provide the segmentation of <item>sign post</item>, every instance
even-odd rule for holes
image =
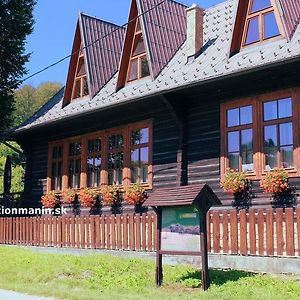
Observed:
[[[208,185],[187,186],[163,189],[159,189],[150,195],[144,205],[153,207],[157,215],[157,235],[156,274],[156,284],[161,287],[163,280],[163,276],[162,255],[174,255],[197,256],[201,257],[202,270],[201,274],[202,286],[203,290],[209,289],[208,264],[207,235],[206,220],[207,211],[213,206],[222,205],[220,201]]]

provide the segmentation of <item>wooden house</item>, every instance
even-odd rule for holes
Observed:
[[[172,0],[131,0],[127,28],[124,28],[83,14],[79,15],[66,85],[32,117],[19,127],[12,130],[8,138],[21,144],[27,159],[25,182],[25,193],[28,205],[39,205],[41,195],[53,190],[58,192],[71,188],[98,188],[102,185],[116,185],[125,186],[138,182],[144,185],[149,191],[160,188],[207,183],[218,195],[224,206],[232,206],[232,197],[221,190],[220,182],[228,168],[244,171],[253,180],[256,197],[253,201],[254,206],[270,205],[270,197],[262,192],[258,183],[266,171],[278,167],[286,167],[292,183],[300,189],[300,25],[300,3],[296,0],[227,0],[218,5],[204,10],[196,5],[187,7]]]

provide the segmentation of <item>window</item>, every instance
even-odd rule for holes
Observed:
[[[135,129],[131,130],[130,134],[131,140],[131,182],[136,183],[148,183],[149,150],[149,128],[143,128],[141,129]]]
[[[132,183],[140,183],[148,187],[152,188],[152,123],[150,119],[146,121],[84,135],[80,137],[67,139],[63,141],[55,141],[49,146],[48,167],[47,191],[55,190],[58,191],[74,188],[76,189],[89,187],[94,188],[98,188],[102,185],[128,185]]]
[[[137,19],[133,41],[133,47],[132,45],[131,55],[129,63],[127,78],[127,82],[133,81],[142,78],[146,77],[150,75],[150,72],[147,58],[146,53],[145,45],[141,29],[139,20]]]
[[[101,149],[101,141],[100,137],[95,139],[89,139],[87,143],[87,158],[86,162],[87,166],[87,186],[90,187],[99,187],[101,183],[101,164],[102,160]]]
[[[281,35],[281,33],[278,20],[279,20],[278,13],[276,9],[275,4],[273,4],[273,0],[250,0],[249,2],[247,14],[242,42],[242,46],[246,46],[252,44],[276,37]]]
[[[247,106],[230,109],[227,110],[227,126],[226,130],[227,134],[227,150],[229,162],[229,168],[231,169],[245,171],[250,172],[254,170],[253,167],[253,108],[251,104]]]
[[[116,184],[122,184],[123,180],[123,176],[124,156],[124,138],[122,134],[113,134],[115,135],[110,135],[108,138],[108,147],[109,151],[108,156],[108,183],[109,185]]]
[[[73,142],[69,144],[69,155],[68,166],[69,170],[68,177],[68,188],[80,188],[80,184],[81,166],[81,142]]]
[[[81,48],[78,59],[76,69],[76,75],[74,81],[74,83],[72,93],[72,100],[75,99],[83,97],[89,94],[88,85],[87,80],[86,69],[83,52],[82,49],[82,45]]]
[[[264,117],[263,123],[264,131],[264,149],[265,161],[264,165],[266,171],[279,167],[288,168],[293,168],[293,153],[294,149],[293,134],[292,111],[292,98],[283,99],[265,102],[263,103]]]
[[[58,191],[62,190],[62,186],[63,162],[63,146],[61,145],[57,145],[52,148],[51,171],[51,190],[58,190]]]
[[[286,92],[280,92],[254,97],[251,99],[222,104],[221,115],[222,129],[221,136],[221,168],[222,176],[225,174],[227,169],[237,170],[246,172],[251,176],[259,178],[266,172],[276,168],[286,168],[290,174],[300,173],[300,151],[299,138],[297,138],[297,134],[299,127],[298,115],[300,115],[300,108],[295,99],[299,96],[293,89]]]

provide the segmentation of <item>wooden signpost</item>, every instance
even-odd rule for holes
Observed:
[[[158,189],[153,192],[144,204],[146,206],[152,206],[157,214],[157,244],[156,267],[156,284],[161,287],[163,278],[162,255],[168,255],[201,256],[202,266],[202,286],[203,290],[207,290],[210,284],[208,274],[208,262],[207,239],[206,216],[209,209],[213,206],[222,205],[218,198],[208,185],[192,185],[179,187]]]

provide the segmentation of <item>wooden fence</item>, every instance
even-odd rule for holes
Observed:
[[[300,209],[286,208],[288,209],[276,209],[276,212],[272,209],[250,209],[248,213],[242,211],[238,213],[234,210],[214,211],[209,213],[207,221],[208,233],[208,251],[212,253],[237,254],[241,255],[278,256],[300,256]]]
[[[157,219],[155,214],[126,214],[114,216],[50,217],[44,217],[0,218],[0,244],[31,245],[35,246],[85,248],[119,250],[154,251],[156,243],[155,232]],[[208,213],[207,225],[208,231],[208,249],[210,253],[269,256],[300,256],[300,207],[295,210],[289,208],[284,210],[280,209],[252,209],[247,213],[243,211],[239,212],[235,210],[213,211]]]

